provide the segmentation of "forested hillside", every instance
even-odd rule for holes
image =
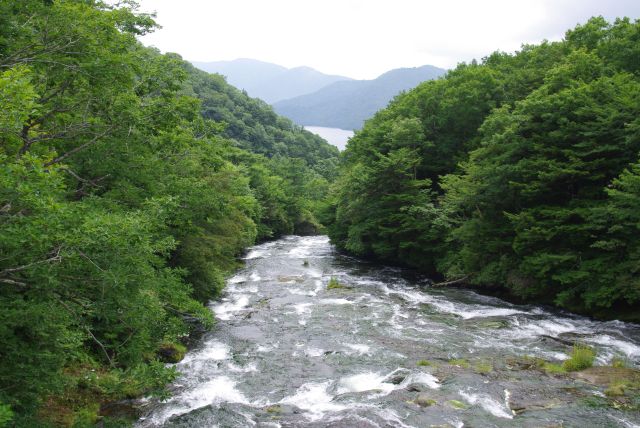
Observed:
[[[310,165],[316,165],[337,156],[338,152],[335,148],[317,135],[304,130],[287,119],[276,114],[270,106],[260,99],[249,98],[246,94],[229,85],[222,76],[201,71],[184,61],[182,64],[189,76],[186,94],[200,99],[202,104],[202,113],[205,118],[226,124],[222,135],[235,142],[238,147],[270,157],[279,156],[302,158]]]
[[[193,328],[213,323],[210,311],[203,305],[221,290],[225,277],[237,264],[237,256],[254,241],[289,233],[313,233],[320,227],[315,217],[317,202],[325,197],[338,150],[277,115],[266,105],[227,85],[223,78],[198,71],[175,55],[162,55],[137,43],[136,37],[154,29],[152,18],[135,13],[132,1],[112,6],[100,1],[56,0],[9,0],[0,2],[0,295],[0,426],[86,426],[96,421],[101,403],[161,391],[176,374],[162,362],[175,360],[185,350],[181,343]],[[118,424],[105,418],[105,426]]]
[[[640,286],[640,70],[640,22],[621,19],[612,24],[598,17],[567,32],[564,41],[524,47],[517,54],[493,53],[480,63],[462,64],[441,80],[427,82],[395,99],[386,109],[379,112],[348,144],[327,215],[331,237],[338,246],[354,254],[415,267],[473,287],[500,288],[525,301],[540,301],[589,314],[639,320]]]

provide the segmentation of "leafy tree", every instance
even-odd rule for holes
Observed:
[[[581,284],[590,281],[592,274],[581,266],[582,261],[595,256],[590,250],[595,225],[589,221],[590,211],[601,205],[605,195],[604,189],[629,163],[640,148],[640,143],[628,127],[638,115],[639,83],[627,74],[606,75],[602,62],[595,55],[577,51],[568,56],[567,60],[549,73],[545,84],[510,111],[505,108],[498,111],[485,122],[482,130],[485,136],[482,147],[472,152],[463,177],[448,181],[449,201],[462,213],[461,224],[451,232],[461,248],[451,254],[452,265],[474,275],[477,284],[505,284],[517,294],[526,297],[560,296],[558,302],[579,308],[575,301],[561,296],[573,296]]]
[[[213,315],[203,304],[222,290],[225,276],[238,265],[237,256],[256,240],[293,232],[311,225],[314,232],[320,227],[314,214],[328,187],[326,176],[335,168],[337,149],[275,115],[270,108],[227,85],[223,78],[199,73],[174,54],[163,55],[138,43],[135,37],[155,27],[149,16],[137,13],[135,1],[110,4],[97,1],[59,0],[54,2],[9,0],[0,3],[0,249],[0,359],[0,425],[12,418],[16,426],[85,425],[95,419],[95,402],[159,392],[177,373],[160,362],[162,348],[180,342],[196,323],[210,327]]]
[[[602,18],[594,18],[568,32],[564,41],[524,46],[517,54],[493,53],[480,63],[462,64],[438,81],[428,82],[397,98],[384,110],[378,112],[350,142],[340,163],[339,174],[323,216],[336,246],[353,253],[409,265],[453,279],[463,279],[473,286],[500,288],[524,300],[540,300],[599,316],[623,315],[637,320],[636,248],[631,237],[638,235],[630,207],[635,206],[634,177],[640,143],[638,137],[639,89],[637,51],[640,22],[622,18],[610,24]]]

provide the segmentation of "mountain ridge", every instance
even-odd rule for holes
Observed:
[[[268,103],[273,103],[311,93],[338,81],[354,80],[345,76],[326,74],[307,66],[289,68],[275,64],[247,58],[241,58],[229,61],[200,62],[192,61],[193,66],[210,73],[217,73],[225,76],[230,84],[246,91],[251,97],[260,98]]]
[[[419,67],[394,69],[384,73],[372,80],[360,80],[338,81],[326,86],[311,94],[307,94],[273,103],[274,108],[277,113],[289,118],[300,125],[328,127],[352,130],[361,128],[365,120],[373,116],[375,112],[383,108],[399,93],[413,88],[423,81],[435,79],[445,74],[446,70],[430,65],[426,65]]]

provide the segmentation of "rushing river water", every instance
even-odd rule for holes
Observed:
[[[246,266],[230,279],[223,299],[211,305],[219,323],[177,366],[182,375],[175,383],[173,397],[162,403],[150,403],[148,413],[139,423],[140,427],[424,427],[436,426],[471,427],[638,427],[640,415],[595,404],[604,399],[601,387],[564,375],[555,376],[521,366],[522,356],[533,356],[560,363],[577,339],[597,349],[597,364],[607,364],[616,356],[637,367],[640,363],[640,327],[619,322],[597,322],[532,306],[515,306],[501,300],[458,289],[434,289],[400,270],[371,265],[336,253],[326,237],[289,237],[253,247],[246,257]],[[326,289],[332,276],[349,288]],[[418,365],[419,360],[428,360],[430,365]],[[420,395],[422,406],[415,402]]]

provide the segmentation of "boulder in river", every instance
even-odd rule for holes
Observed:
[[[406,369],[398,369],[387,376],[384,380],[385,383],[390,383],[394,385],[398,385],[402,383],[410,374],[410,370]]]
[[[429,388],[425,385],[420,383],[411,383],[406,387],[407,391],[412,392],[422,392],[428,389]]]
[[[421,393],[415,398],[414,403],[422,407],[429,407],[437,403],[436,402],[436,401],[432,399],[428,395],[424,393]]]
[[[398,385],[402,383],[405,380],[406,376],[401,374],[397,374],[392,376],[387,379],[387,382],[392,384],[394,385]]]

